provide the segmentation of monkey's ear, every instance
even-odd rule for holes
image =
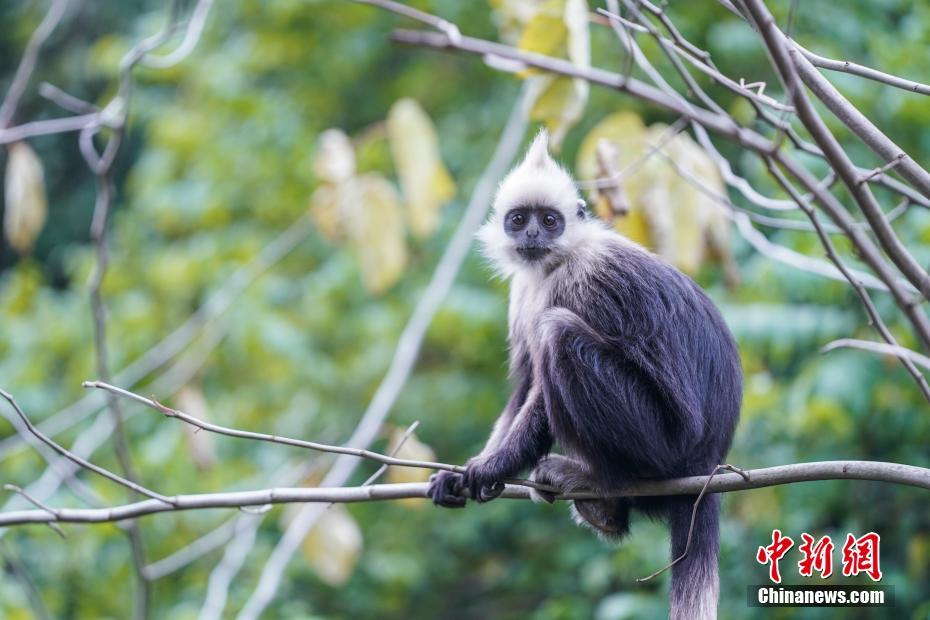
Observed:
[[[576,214],[578,219],[582,220],[586,219],[588,215],[587,210],[587,204],[585,200],[580,197],[577,201],[577,209]]]
[[[549,155],[548,148],[548,141],[549,137],[548,132],[544,127],[539,132],[528,150],[523,163],[528,166],[540,168],[544,168],[552,161]]]

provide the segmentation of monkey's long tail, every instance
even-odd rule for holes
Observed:
[[[717,618],[717,606],[719,595],[718,562],[719,544],[719,495],[709,494],[703,497],[698,507],[687,556],[672,567],[672,577],[670,595],[670,620],[712,620]],[[669,516],[672,559],[679,558],[686,548],[695,496],[670,497]]]

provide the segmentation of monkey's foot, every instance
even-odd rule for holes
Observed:
[[[429,480],[429,485],[427,493],[435,505],[450,508],[463,508],[466,503],[466,498],[462,492],[464,487],[462,481],[463,476],[457,473],[448,471],[441,471],[432,475]]]
[[[535,503],[540,503],[545,502],[550,504],[554,503],[555,499],[562,491],[560,488],[558,492],[553,492],[541,489],[530,487],[529,490],[530,499]],[[530,475],[528,480],[557,489],[552,481],[544,478],[540,478],[535,469]]]
[[[623,498],[615,498],[599,500],[574,500],[572,508],[572,516],[576,523],[591,528],[604,540],[610,542],[619,541],[629,530],[629,502]]]
[[[535,502],[544,501],[548,503],[553,503],[557,495],[575,490],[592,488],[593,483],[584,465],[579,462],[554,453],[539,461],[530,476],[530,480],[558,490],[554,492],[530,488],[531,499]]]

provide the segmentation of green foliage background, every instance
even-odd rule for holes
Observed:
[[[184,321],[232,272],[305,212],[316,182],[311,165],[319,132],[337,126],[353,136],[384,118],[395,99],[413,96],[433,118],[460,196],[444,210],[441,230],[424,241],[410,240],[411,264],[401,281],[382,297],[368,296],[350,253],[315,234],[247,291],[217,326],[224,335],[192,382],[205,393],[214,421],[231,426],[339,443],[349,435],[386,368],[396,339],[464,207],[519,88],[516,78],[493,71],[474,59],[390,45],[387,34],[403,21],[368,6],[307,0],[229,0],[214,7],[205,35],[193,56],[171,71],[140,69],[127,147],[119,160],[117,209],[112,219],[112,265],[105,284],[112,365],[121,369]],[[665,615],[666,576],[642,586],[633,582],[666,562],[667,542],[663,527],[641,520],[624,546],[610,549],[568,522],[567,507],[502,501],[454,512],[382,502],[349,506],[364,535],[364,549],[351,579],[338,589],[325,585],[298,555],[267,617],[372,618],[659,618]],[[818,354],[822,344],[843,335],[872,336],[850,288],[776,264],[738,241],[735,251],[743,282],[731,291],[723,287],[720,269],[709,267],[698,278],[721,306],[740,343],[746,377],[745,406],[730,461],[747,468],[821,459],[872,459],[929,465],[930,415],[900,366],[861,351]],[[31,140],[46,168],[51,214],[33,255],[24,258],[0,246],[0,386],[13,393],[35,421],[81,397],[80,381],[94,377],[91,319],[86,289],[93,256],[86,240],[94,190],[72,134]],[[721,560],[721,618],[764,617],[746,604],[746,585],[764,583],[767,570],[753,559],[776,527],[791,536],[878,532],[882,535],[882,568],[898,602],[894,611],[779,610],[764,618],[930,617],[930,504],[925,491],[875,483],[822,482],[758,490],[725,496]],[[506,397],[505,290],[472,255],[432,327],[411,380],[389,418],[400,427],[420,419],[419,437],[445,462],[461,462],[478,450]],[[132,577],[127,545],[117,526],[67,527],[66,541],[40,526],[6,532],[0,550],[23,561],[53,618],[123,618],[129,614]],[[794,34],[811,49],[927,81],[930,6],[925,2],[859,0],[841,3],[798,3]],[[128,422],[134,456],[145,483],[166,494],[259,488],[272,473],[304,454],[284,447],[216,438],[216,466],[198,470],[182,426],[142,410]],[[106,101],[120,55],[164,21],[163,2],[87,2],[48,42],[32,85],[43,79],[90,100]],[[727,75],[777,84],[755,34],[721,8],[680,3],[669,10],[686,36],[711,52]],[[919,161],[930,161],[930,109],[925,98],[843,75],[829,78]],[[220,552],[214,552],[154,585],[154,617],[195,618]],[[211,512],[156,515],[143,521],[149,556],[162,558],[219,524],[228,514]],[[15,1],[0,3],[0,86],[4,88],[46,4]],[[569,164],[588,129],[610,112],[632,108],[650,122],[675,121],[617,93],[594,89],[583,122],[569,133],[562,156]],[[227,611],[241,608],[281,530],[278,508],[266,518],[253,551],[231,589]],[[483,2],[435,1],[414,3],[455,22],[469,35],[498,38],[490,7]],[[915,208],[896,227],[922,261],[930,262],[930,216]],[[23,449],[0,465],[1,482],[27,485],[45,468],[38,454]],[[7,572],[0,581],[0,618],[32,617],[22,585]],[[621,65],[619,47],[608,31],[593,28],[593,61],[616,71]],[[816,256],[822,253],[813,234],[766,230],[775,241]],[[61,113],[29,90],[16,120],[51,117]],[[777,196],[752,158],[724,144],[741,172]],[[386,150],[362,158],[361,167],[393,175]],[[88,476],[87,482],[113,503],[128,499],[121,489]],[[874,158],[833,123],[859,164],[875,165]],[[811,583],[796,577],[794,549],[782,565],[789,582]],[[710,91],[743,118],[747,110],[726,93]],[[116,466],[109,447],[94,457],[102,466]],[[78,501],[62,490],[51,504],[77,506]],[[890,299],[877,298],[884,315],[895,316]],[[788,2],[769,2],[785,22]],[[905,328],[891,321],[903,344],[911,344]],[[355,476],[360,483],[374,468],[366,463]],[[0,421],[0,438],[11,436],[13,427]],[[70,442],[87,424],[63,435]]]

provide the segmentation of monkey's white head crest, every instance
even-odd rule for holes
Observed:
[[[501,276],[510,277],[522,269],[547,271],[556,265],[582,244],[594,229],[604,230],[599,222],[588,215],[570,174],[552,158],[548,151],[548,132],[543,128],[535,138],[521,163],[508,173],[499,186],[489,221],[478,231],[478,238],[483,244],[484,253],[492,262]]]

